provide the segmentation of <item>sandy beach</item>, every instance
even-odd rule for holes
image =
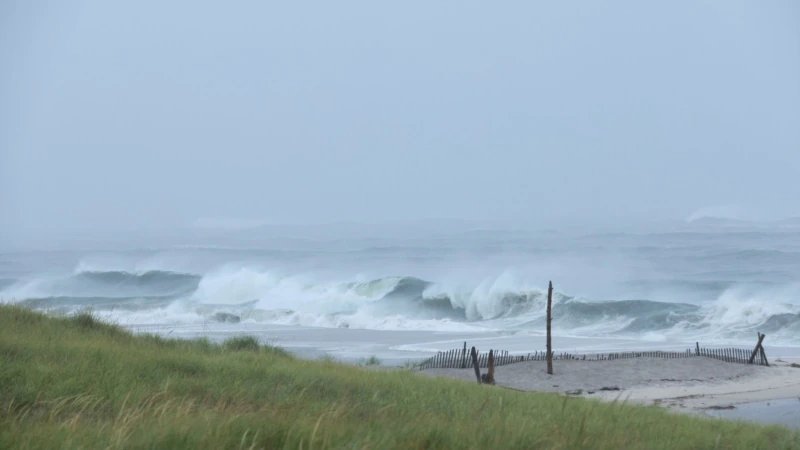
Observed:
[[[644,404],[656,404],[674,410],[690,413],[706,414],[710,411],[735,408],[742,404],[782,399],[798,399],[800,395],[800,368],[792,367],[791,363],[800,363],[800,360],[776,359],[770,367],[729,363],[702,357],[681,359],[640,358],[608,361],[554,361],[554,375],[546,375],[546,363],[537,361],[516,363],[495,368],[496,385],[520,390],[553,392],[611,401],[616,400]],[[455,377],[475,382],[475,372],[471,369],[431,369],[420,371],[423,375]],[[796,408],[800,411],[800,399]]]

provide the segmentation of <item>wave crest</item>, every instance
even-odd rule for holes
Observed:
[[[234,270],[225,269],[203,275],[157,270],[140,272],[114,271],[80,271],[68,276],[15,282],[0,289],[0,298],[19,301],[35,308],[94,308],[114,311],[128,323],[146,320],[150,322],[194,322],[232,315],[244,321],[293,325],[382,329],[471,330],[508,330],[537,333],[544,329],[546,291],[510,273],[464,283],[436,282],[413,276],[392,276],[369,279],[320,281],[309,275],[292,275],[245,267]],[[560,292],[554,292],[554,322],[557,332],[577,335],[664,339],[699,339],[707,342],[719,339],[741,339],[750,341],[755,330],[769,333],[785,342],[800,343],[800,306],[794,302],[800,295],[800,285],[753,285],[728,288],[709,302],[692,303],[632,299],[597,301],[572,297]]]

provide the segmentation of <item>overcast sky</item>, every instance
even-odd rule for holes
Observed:
[[[756,217],[790,216],[800,213],[800,1],[543,2],[314,2],[46,1],[4,0],[0,10],[0,241],[42,235],[56,231],[169,227],[221,221],[327,222],[441,218],[541,220],[559,218],[614,220],[687,217],[704,210]]]

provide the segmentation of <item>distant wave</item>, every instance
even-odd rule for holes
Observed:
[[[196,289],[202,277],[198,275],[155,270],[138,273],[119,271],[81,271],[68,276],[38,278],[29,280],[15,280],[15,282],[5,286],[0,291],[0,297],[22,300],[36,298],[83,298],[96,298],[105,297],[116,298],[169,296],[188,295]]]
[[[763,264],[761,263],[772,264],[800,263],[800,252],[771,249],[748,249],[746,250],[735,250],[712,253],[697,259],[700,261],[743,261],[755,264]]]
[[[155,270],[139,273],[133,273],[125,271],[85,271],[77,273],[74,278],[87,280],[91,282],[103,284],[109,284],[117,286],[126,285],[175,285],[182,285],[188,283],[196,283],[202,278],[198,275]]]
[[[711,224],[733,224],[743,222],[744,208],[739,205],[715,205],[705,207],[695,211],[685,218],[686,222],[692,223],[705,222]]]
[[[86,308],[97,310],[114,310],[137,311],[152,308],[163,307],[168,305],[179,297],[172,295],[167,295],[163,296],[156,296],[142,297],[138,296],[130,297],[85,297],[57,296],[37,298],[29,298],[17,301],[15,303],[32,308],[54,310],[60,310],[71,311]]]
[[[18,280],[11,278],[0,278],[0,291],[1,291],[6,288],[15,284]]]

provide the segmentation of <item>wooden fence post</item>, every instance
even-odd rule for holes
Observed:
[[[553,374],[552,361],[551,328],[551,318],[552,296],[553,289],[552,284],[550,280],[548,290],[547,306],[546,315],[546,330],[547,338],[546,336],[547,356],[547,374],[551,375]]]
[[[479,367],[478,358],[477,352],[475,347],[473,346],[471,349],[471,356],[475,373],[476,375],[477,381],[480,385],[481,381],[481,376]]]
[[[764,335],[759,332],[758,333],[759,339],[756,346],[751,355],[748,361],[748,365],[753,363],[756,356],[759,352],[759,349],[762,348],[762,342],[765,337],[765,335]]]
[[[488,384],[495,384],[494,379],[494,352],[490,349],[488,356],[487,367],[488,365],[487,373],[481,376],[483,383]]]

